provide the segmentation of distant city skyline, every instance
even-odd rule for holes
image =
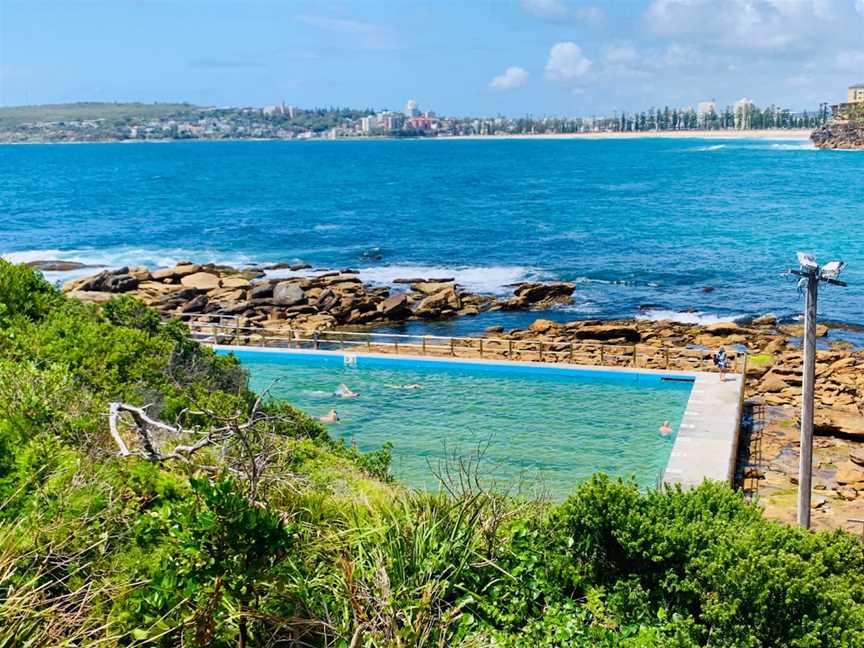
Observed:
[[[341,0],[329,2],[254,0],[169,0],[143,3],[128,0],[44,1],[0,0],[0,106],[81,101],[186,101],[200,105],[259,106],[282,104],[304,107],[335,105],[401,111],[409,97],[424,108],[451,115],[600,115],[658,107],[689,107],[713,99],[720,106],[731,105],[745,97],[762,106],[773,103],[798,111],[844,100],[847,86],[864,81],[864,0],[623,0],[615,3],[572,0],[426,1],[406,3]]]

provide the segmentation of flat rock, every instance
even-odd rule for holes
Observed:
[[[839,484],[853,484],[857,482],[864,481],[864,469],[851,461],[844,461],[837,464],[837,472],[835,476],[835,481]]]
[[[180,281],[183,286],[205,292],[219,288],[220,284],[218,275],[206,272],[196,272],[182,277]]]
[[[104,266],[96,264],[86,264],[72,261],[54,260],[36,260],[25,263],[27,266],[42,271],[66,271],[90,268],[99,268]]]
[[[388,317],[397,313],[407,310],[409,306],[408,296],[403,293],[393,295],[378,304],[377,309],[381,314]]]
[[[72,291],[68,293],[69,297],[85,302],[92,303],[103,303],[108,301],[115,297],[115,294],[110,292],[96,291],[84,291],[78,290],[76,291]]]
[[[152,279],[159,281],[167,279],[174,279],[178,280],[188,275],[190,275],[200,271],[200,266],[195,264],[184,264],[170,268],[159,270],[152,273]]]
[[[440,292],[449,288],[453,288],[453,284],[450,282],[442,282],[424,281],[411,284],[411,289],[429,296]]]
[[[221,278],[221,286],[224,288],[248,288],[251,286],[251,282],[246,277],[234,275]]]

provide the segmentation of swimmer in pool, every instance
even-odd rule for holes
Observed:
[[[664,437],[671,435],[673,430],[671,428],[668,420],[667,419],[659,429],[660,435]]]
[[[341,398],[355,398],[359,395],[357,392],[353,392],[346,384],[342,383],[338,387],[334,392],[334,395]]]
[[[331,409],[329,413],[323,416],[319,417],[319,421],[323,423],[335,423],[339,421],[339,418],[335,409]]]

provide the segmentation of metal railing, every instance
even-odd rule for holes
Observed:
[[[313,331],[285,327],[282,321],[268,328],[266,320],[257,326],[246,326],[242,319],[234,316],[218,315],[185,314],[178,316],[190,329],[194,338],[204,343],[239,346],[378,353],[383,354],[504,360],[693,371],[715,371],[712,349],[660,347],[643,344],[614,344],[598,342],[422,335],[327,330]],[[746,352],[729,351],[730,373],[744,373],[746,366]]]

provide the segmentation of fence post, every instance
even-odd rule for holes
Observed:
[[[240,331],[240,323],[239,318],[235,318],[235,344],[239,345]]]
[[[397,356],[399,353],[399,343],[398,338],[395,338],[394,345],[394,351]]]
[[[508,356],[507,354],[508,359],[513,360],[513,342],[511,338],[509,341],[508,339]]]
[[[344,333],[339,332],[339,337],[340,351],[344,351]]]
[[[317,330],[313,332],[314,346],[315,350],[319,350],[320,348],[319,333]]]
[[[371,343],[372,337],[371,339],[371,334],[367,334],[367,351],[370,351],[371,353]]]
[[[637,347],[634,343],[633,348],[633,358],[632,365],[633,367],[637,367]]]
[[[569,363],[573,365],[574,355],[574,345],[572,341],[571,340],[569,347]]]
[[[604,366],[604,348],[605,348],[603,344],[601,344],[600,347],[600,366]]]
[[[422,355],[426,355],[426,336],[424,335],[422,336],[421,337],[421,353]]]
[[[483,339],[479,339],[479,355],[482,360],[483,357]]]
[[[455,357],[455,355],[454,340],[452,336],[450,339],[450,352],[452,357]]]

